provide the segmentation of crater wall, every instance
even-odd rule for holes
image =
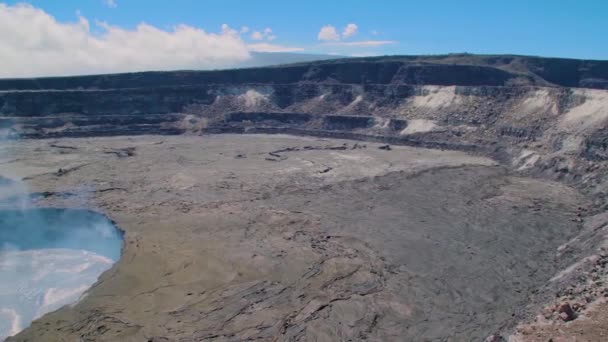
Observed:
[[[573,240],[561,247],[557,254],[577,255],[581,260],[608,246],[605,241],[608,231],[606,195],[608,191],[608,62],[513,56],[448,55],[427,57],[407,56],[338,60],[265,68],[204,72],[184,71],[37,79],[0,80],[0,129],[5,135],[32,138],[89,137],[115,135],[195,135],[229,133],[282,133],[362,140],[445,149],[457,149],[492,157],[519,174],[563,182],[587,194],[594,204],[580,211],[577,221],[584,227]],[[548,286],[557,291],[572,284],[580,273],[570,268]]]

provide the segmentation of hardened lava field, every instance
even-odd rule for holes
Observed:
[[[45,316],[12,340],[22,341],[42,336],[47,340],[69,340],[78,339],[106,341],[225,340],[266,339],[281,335],[286,340],[380,340],[480,340],[527,315],[528,305],[545,299],[536,290],[566,263],[555,258],[555,250],[580,230],[573,218],[584,198],[572,189],[558,183],[523,177],[486,158],[458,152],[398,146],[388,149],[377,143],[280,135],[217,135],[198,137],[164,137],[152,136],[18,141],[10,146],[17,159],[3,161],[4,170],[19,170],[31,189],[35,205],[53,207],[89,206],[105,213],[125,231],[123,256],[78,303]]]

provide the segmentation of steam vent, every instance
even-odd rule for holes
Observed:
[[[96,282],[98,276],[109,268],[120,257],[121,239],[119,231],[103,216],[82,210],[34,209],[24,210],[0,210],[0,318],[1,338],[16,334],[33,320],[47,313],[58,309],[65,305],[75,302],[86,289]]]
[[[148,72],[74,77],[0,79],[0,280],[0,335],[12,341],[575,341],[607,341],[608,183],[608,61],[513,56],[458,54],[452,55],[349,58],[266,67],[212,71]]]

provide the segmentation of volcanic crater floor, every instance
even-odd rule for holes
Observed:
[[[277,135],[156,136],[17,141],[5,147],[10,153],[0,161],[5,172],[23,178],[39,207],[85,207],[105,213],[125,232],[122,258],[77,303],[44,316],[10,341],[360,341],[451,341],[480,340],[525,318],[530,308],[544,299],[539,288],[569,262],[555,257],[557,248],[580,230],[573,213],[586,200],[574,190],[558,183],[523,177],[487,158],[456,152],[397,146],[382,150],[377,143]]]

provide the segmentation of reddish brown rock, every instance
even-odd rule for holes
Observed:
[[[568,322],[576,318],[576,315],[574,311],[568,302],[566,302],[559,305],[558,309],[559,317],[564,321]]]

